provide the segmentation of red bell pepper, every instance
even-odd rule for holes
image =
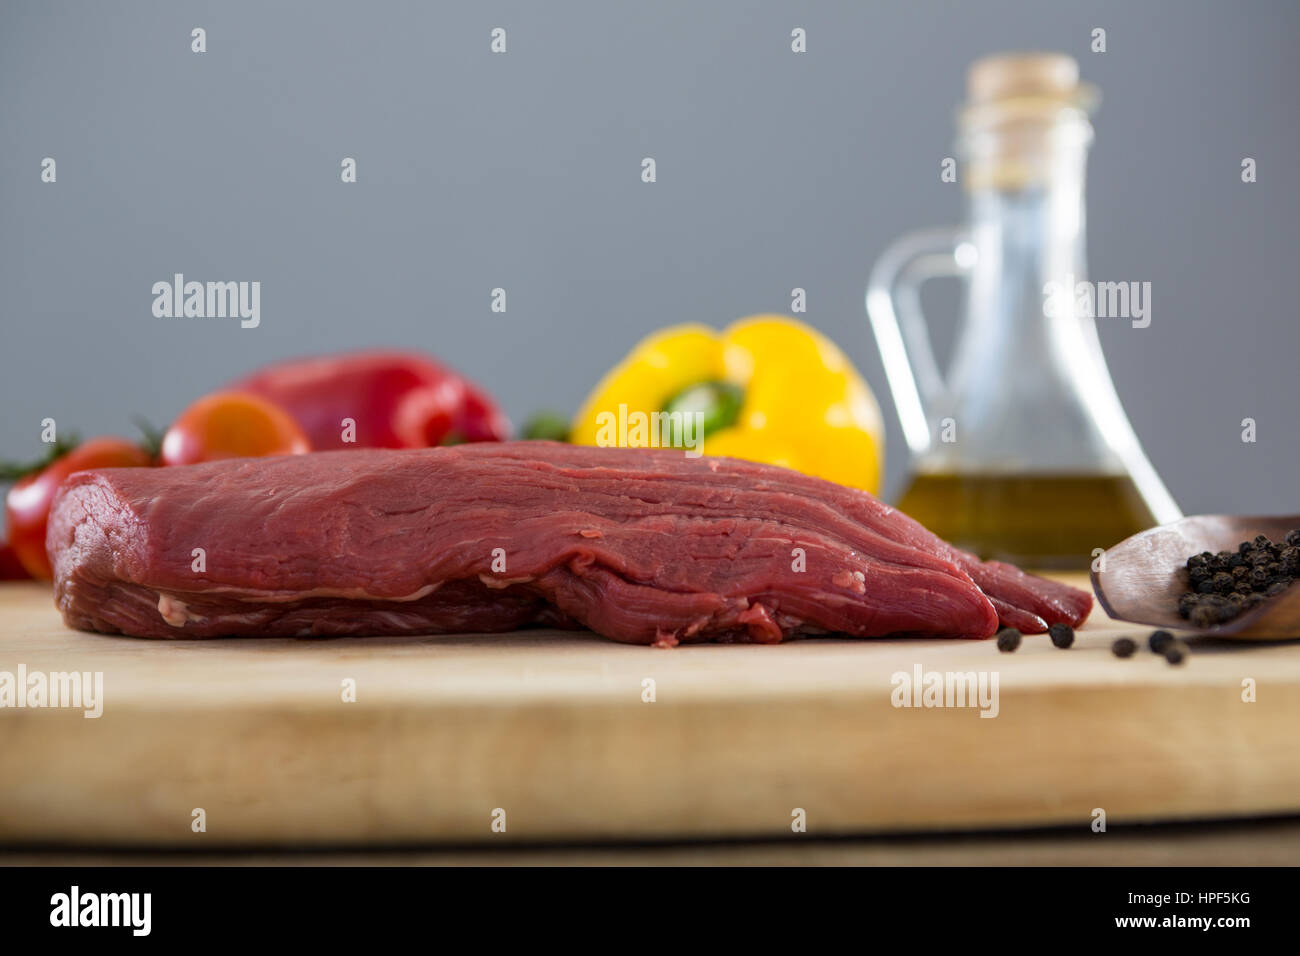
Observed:
[[[31,576],[22,563],[15,548],[10,543],[0,543],[0,581],[7,580],[19,580],[26,579]]]
[[[278,404],[296,420],[316,450],[368,447],[399,448],[426,447],[463,442],[508,440],[511,424],[491,397],[454,371],[422,355],[393,351],[373,351],[299,360],[272,365],[228,386],[228,390],[252,393]],[[347,431],[346,418],[355,423],[352,435]]]

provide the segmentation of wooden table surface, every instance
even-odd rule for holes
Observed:
[[[1069,651],[1032,636],[1016,654],[999,654],[992,642],[808,640],[777,646],[705,646],[660,650],[619,645],[585,633],[547,631],[396,639],[145,641],[65,630],[42,586],[0,585],[0,672],[102,672],[103,716],[93,720],[71,709],[0,707],[0,845],[113,849],[144,847],[220,853],[232,847],[272,853],[283,847],[421,847],[431,862],[456,858],[455,843],[561,858],[589,852],[555,845],[673,841],[674,847],[629,847],[626,853],[777,862],[801,839],[820,861],[943,855],[922,833],[1056,827],[1052,834],[996,839],[1041,857],[1045,839],[1078,840],[1072,853],[1101,854],[1092,825],[1103,812],[1111,833],[1132,832],[1132,823],[1300,814],[1300,642],[1237,645],[1196,639],[1188,662],[1176,668],[1145,650],[1125,661],[1109,653],[1117,634],[1144,638],[1147,631],[1111,622],[1098,610]],[[979,707],[895,707],[896,674],[997,675],[996,717],[983,718]],[[1297,857],[1294,825],[1279,822],[1259,852]],[[694,840],[784,841],[691,846]],[[347,682],[356,684],[356,702],[342,700]]]

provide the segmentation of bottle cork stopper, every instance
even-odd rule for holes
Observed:
[[[976,61],[970,68],[968,74],[968,102],[973,106],[1011,98],[1029,97],[1068,100],[1079,91],[1079,74],[1078,65],[1074,58],[1061,53],[1010,53],[989,56]]]

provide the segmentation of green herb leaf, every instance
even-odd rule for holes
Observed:
[[[55,442],[50,444],[40,458],[26,462],[12,462],[0,461],[0,482],[16,482],[30,475],[41,471],[78,446],[82,441],[77,434],[73,433],[63,437],[57,437]]]
[[[526,440],[548,440],[560,442],[568,442],[569,434],[568,419],[554,412],[544,411],[535,415],[522,427],[520,437]]]
[[[142,434],[141,445],[152,459],[158,459],[161,453],[162,442],[165,434],[164,430],[156,429],[144,416],[138,415],[133,417],[133,421]]]

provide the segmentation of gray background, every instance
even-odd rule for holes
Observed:
[[[791,287],[808,289],[808,319],[845,346],[874,386],[888,421],[891,483],[906,464],[901,439],[861,304],[866,275],[877,254],[899,233],[963,216],[961,187],[938,182],[969,61],[996,50],[1057,49],[1074,54],[1104,96],[1089,173],[1091,275],[1153,282],[1152,327],[1103,322],[1104,349],[1135,428],[1185,511],[1300,512],[1294,477],[1300,472],[1300,332],[1296,319],[1297,180],[1300,4],[1276,2],[1049,5],[1040,2],[702,3],[4,3],[0,14],[0,381],[0,456],[36,454],[40,418],[87,433],[130,432],[134,413],[163,423],[204,390],[275,358],[382,343],[430,349],[497,392],[517,422],[541,407],[572,410],[599,375],[647,331],[684,320],[720,325],[754,311],[788,311]],[[234,321],[154,319],[150,286],[179,271],[196,280],[261,280],[262,327],[244,331]],[[942,341],[958,301],[952,288],[932,295]],[[358,159],[360,183],[339,183],[341,157]],[[488,53],[489,30],[508,29],[509,53]],[[1261,181],[1243,186],[1238,163],[1255,156]],[[809,53],[789,52],[791,27],[807,28]],[[640,183],[640,158],[657,158],[659,183]],[[208,29],[208,53],[189,52],[191,27]],[[508,313],[489,312],[491,287],[508,289]],[[1088,52],[1092,27],[1108,29],[1107,53]],[[1240,442],[1240,419],[1258,419],[1258,444]],[[58,184],[40,183],[42,157],[58,160]]]

